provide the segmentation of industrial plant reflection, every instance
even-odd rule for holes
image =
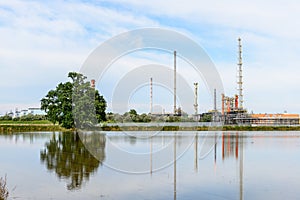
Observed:
[[[42,163],[44,163],[49,171],[54,171],[59,178],[62,179],[70,180],[67,186],[68,190],[80,189],[84,181],[88,181],[90,176],[95,173],[99,166],[104,162],[106,154],[105,150],[106,136],[98,132],[99,133],[81,133],[77,134],[71,133],[67,133],[53,134],[52,139],[45,144],[45,148],[40,153],[40,159]],[[214,142],[212,149],[213,156],[215,167],[218,161],[225,161],[228,159],[233,158],[237,160],[238,180],[239,199],[242,200],[244,187],[243,183],[244,171],[243,172],[244,158],[243,152],[244,146],[244,137],[237,133],[222,133],[221,138],[216,134],[208,135],[205,139],[210,141],[208,143]],[[173,189],[174,199],[177,198],[177,159],[176,160],[177,149],[180,145],[180,141],[181,137],[176,134],[172,135],[173,145],[173,153],[174,157],[173,170]],[[204,138],[202,134],[195,133],[194,137],[194,172],[198,173],[200,155],[201,148],[203,148],[203,144]],[[157,136],[155,137],[151,137],[149,143],[150,153],[149,157],[150,161],[150,173],[152,176],[153,147],[156,143],[160,143],[165,140],[164,136],[161,137]],[[115,142],[125,142],[131,145],[135,145],[137,141],[135,139],[118,136],[109,138]],[[93,149],[96,155],[91,155],[89,150]]]
[[[242,200],[244,199],[243,191],[244,191],[243,181],[244,171],[243,167],[244,163],[243,153],[244,145],[244,138],[238,132],[236,133],[222,133],[221,140],[222,156],[222,160],[225,161],[225,160],[234,157],[238,162],[239,160],[238,166],[239,176],[238,180],[239,188],[239,199]],[[198,150],[199,140],[203,139],[202,137],[198,135],[198,132],[195,136],[194,145],[194,171],[198,173]],[[214,161],[215,167],[216,169],[217,163],[217,159],[218,151],[217,153],[218,139],[216,132],[213,137],[213,135],[205,139],[210,139],[214,141],[214,146],[213,150],[214,154]],[[175,187],[176,189],[176,178],[174,181],[174,189]],[[174,169],[177,169],[175,165]],[[174,177],[177,175],[175,174],[174,173]],[[175,192],[175,188],[174,190],[174,194]],[[174,199],[176,199],[175,196]]]
[[[80,189],[84,181],[88,181],[90,176],[95,173],[98,168],[103,162],[105,158],[105,135],[101,134],[92,134],[85,137],[93,137],[92,142],[97,145],[99,149],[97,159],[92,155],[88,151],[80,139],[78,133],[68,132],[64,132],[66,133],[53,134],[52,139],[48,142],[45,143],[45,147],[40,153],[40,159],[42,163],[44,163],[49,171],[54,171],[59,178],[62,179],[71,180],[67,185],[67,189],[70,190]]]
[[[227,134],[223,133],[222,136],[222,160],[227,159],[225,158],[235,157],[239,162],[238,167],[239,167],[238,171],[239,169],[239,199],[241,200],[245,199],[243,197],[243,192],[244,188],[243,183],[244,171],[243,167],[244,163],[244,157],[243,153],[244,145],[244,137],[240,135],[238,134],[240,133],[232,134]],[[216,149],[215,147],[215,163],[216,161]]]

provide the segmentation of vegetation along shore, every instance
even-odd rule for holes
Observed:
[[[121,126],[106,126],[91,128],[92,130],[105,131],[212,131],[216,130],[221,131],[300,131],[300,126],[231,126],[215,127],[201,126],[189,127],[185,127],[183,122],[182,126],[171,126],[167,125],[163,126],[138,126],[138,124],[134,124],[133,126],[119,127]],[[61,131],[76,130],[74,129],[68,129],[64,128],[57,124],[54,125],[49,122],[45,121],[44,122],[38,121],[33,121],[20,123],[20,122],[16,123],[12,123],[8,121],[0,121],[0,133],[26,132],[43,131]]]

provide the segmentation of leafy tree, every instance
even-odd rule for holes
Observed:
[[[59,83],[55,90],[50,90],[46,96],[46,97],[41,100],[41,109],[46,111],[48,120],[55,124],[57,122],[62,126],[66,128],[71,128],[74,126],[74,122],[72,114],[72,93],[73,85],[71,82]]]
[[[112,123],[115,122],[114,115],[112,112],[108,112],[106,115],[106,119],[107,121]]]
[[[12,120],[12,117],[6,114],[7,115],[5,115],[1,117],[0,116],[0,120],[4,120],[2,121],[8,120]]]
[[[106,121],[106,112],[105,114],[106,106],[107,106],[106,103],[105,99],[100,95],[98,90],[95,90],[95,103],[96,115],[98,122],[102,121]]]
[[[200,121],[201,122],[211,122],[212,120],[212,115],[210,114],[205,113],[201,116]]]
[[[140,115],[139,115],[138,119],[140,119],[137,121],[142,122],[150,122],[151,121],[151,117],[144,113]]]
[[[91,87],[90,86],[90,82],[86,81],[86,77],[79,73],[74,72],[70,72],[68,76],[71,80],[71,82],[61,83],[58,84],[55,90],[50,90],[46,96],[41,101],[41,109],[46,111],[48,120],[54,123],[58,122],[62,127],[68,128],[77,127],[81,128],[88,125],[92,125],[98,122],[105,120],[106,100],[99,93],[99,91]]]
[[[138,115],[136,111],[137,110],[131,109],[129,112],[130,116],[135,117]]]

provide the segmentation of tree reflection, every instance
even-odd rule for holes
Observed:
[[[92,134],[88,136],[93,138],[89,141],[93,141],[93,146],[97,146],[98,150],[97,159],[92,155],[90,153],[80,139],[79,134],[71,132],[66,132],[58,135],[54,134],[52,138],[49,142],[45,143],[45,149],[41,150],[40,155],[40,159],[42,163],[44,163],[49,171],[55,171],[55,172],[59,178],[69,179],[72,181],[67,185],[67,189],[70,190],[80,189],[84,181],[88,181],[90,175],[94,173],[97,169],[103,162],[105,158],[105,136],[102,134]]]

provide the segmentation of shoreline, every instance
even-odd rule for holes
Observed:
[[[63,128],[62,127],[58,125],[44,124],[0,124],[0,133],[5,133],[22,132],[31,132],[48,131],[67,131],[67,129]]]
[[[106,126],[91,128],[90,131],[149,131],[300,131],[300,126],[244,126],[227,125],[223,126],[191,126],[186,127],[184,126],[124,126],[122,127],[118,126]],[[66,129],[58,125],[48,124],[0,124],[0,133],[26,132],[31,131],[29,132],[50,131],[75,131],[75,129]]]

